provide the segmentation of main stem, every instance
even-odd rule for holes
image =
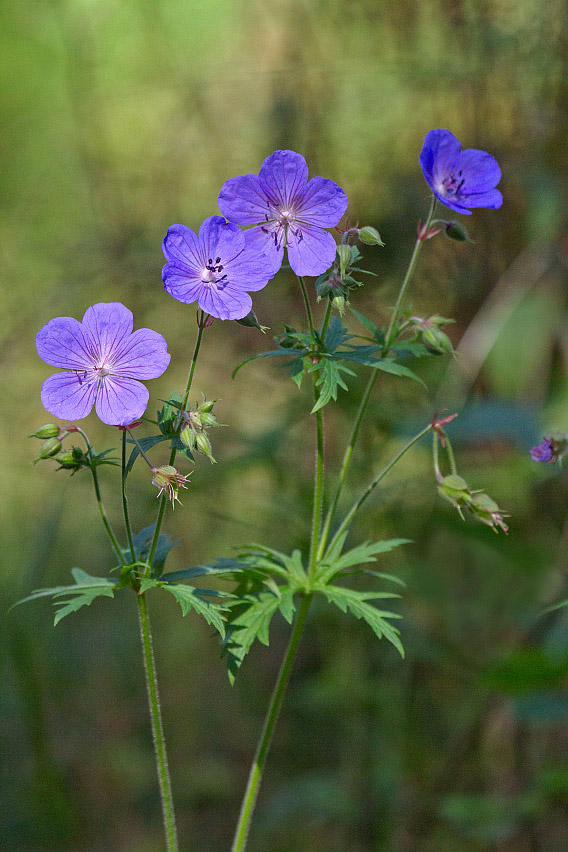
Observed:
[[[255,805],[259,786],[266,761],[274,730],[299,644],[312,598],[312,595],[303,595],[294,626],[272,695],[259,742],[250,772],[246,789],[232,846],[230,852],[242,852],[245,848],[251,820]]]
[[[139,616],[145,668],[146,682],[152,726],[152,730],[162,807],[167,852],[178,852],[178,845],[176,825],[173,804],[172,790],[167,758],[166,747],[159,700],[156,671],[152,645],[152,639],[145,595],[140,593],[137,597],[139,606]]]
[[[197,359],[205,325],[206,314],[202,311],[200,319],[198,323],[198,332],[190,367],[184,395],[181,408],[180,415],[185,411],[187,404],[192,384]],[[161,499],[153,538],[147,561],[149,574],[151,569],[157,548],[167,502],[167,497],[165,493]],[[173,467],[177,451],[174,445],[170,454],[169,465]]]
[[[370,397],[379,375],[379,371],[377,370],[371,374],[361,400],[344,455],[335,491],[326,516],[318,550],[318,558],[322,557],[325,550],[331,527],[350,464],[353,451],[369,401]],[[401,305],[416,267],[423,241],[419,236],[416,241],[385,335],[385,341],[382,348],[382,358],[387,356],[395,337],[396,326]],[[424,229],[426,231],[429,227],[433,217],[437,199],[433,193]]]

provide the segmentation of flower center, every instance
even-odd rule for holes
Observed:
[[[447,195],[452,195],[459,196],[464,185],[465,181],[462,170],[458,170],[457,177],[453,172],[442,181],[442,191]]]
[[[214,263],[212,258],[208,258],[208,262],[202,271],[202,275],[201,279],[203,284],[215,284],[219,289],[223,289],[227,283],[227,274],[221,274],[224,268],[220,257],[216,257]]]

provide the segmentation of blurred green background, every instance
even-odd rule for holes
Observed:
[[[503,166],[501,211],[476,211],[467,221],[475,246],[437,239],[425,245],[411,295],[415,313],[456,317],[450,333],[461,354],[456,361],[434,358],[417,366],[429,389],[386,375],[378,382],[344,497],[346,507],[411,432],[444,407],[461,413],[448,429],[455,440],[460,472],[476,487],[483,487],[511,514],[508,538],[460,517],[436,495],[428,441],[406,459],[364,510],[353,532],[358,539],[403,536],[415,542],[380,563],[408,583],[399,608],[408,658],[403,662],[363,624],[321,605],[313,608],[275,739],[250,838],[249,852],[562,852],[568,838],[568,631],[563,612],[542,617],[543,608],[567,596],[568,479],[557,467],[533,464],[526,451],[549,429],[568,430],[567,262],[568,5],[562,0],[166,0],[25,0],[1,5],[2,137],[2,454],[1,667],[2,760],[0,848],[9,852],[160,852],[163,842],[134,600],[127,593],[96,603],[52,629],[52,607],[45,601],[5,614],[9,604],[35,587],[67,583],[71,566],[106,575],[114,563],[101,529],[87,473],[70,478],[50,463],[31,464],[38,445],[24,436],[49,419],[38,400],[41,383],[52,371],[35,355],[35,332],[54,315],[77,316],[96,301],[122,301],[135,311],[135,327],[150,326],[166,335],[173,363],[163,378],[150,383],[151,409],[172,389],[182,390],[195,336],[195,311],[163,293],[161,239],[173,221],[196,227],[215,207],[219,188],[228,177],[257,171],[263,159],[280,146],[304,153],[312,173],[335,179],[349,195],[351,219],[378,227],[387,246],[363,251],[378,276],[354,296],[354,306],[385,321],[429,199],[417,161],[423,138],[431,128],[448,127],[467,146],[489,150]],[[167,530],[183,538],[168,564],[173,570],[229,553],[232,546],[256,540],[286,550],[308,544],[313,452],[307,385],[300,393],[273,361],[257,361],[230,380],[231,369],[244,357],[270,347],[271,339],[232,323],[216,322],[205,337],[193,389],[220,400],[215,411],[227,427],[213,432],[216,467],[199,458],[182,508],[167,517]],[[255,647],[232,689],[208,627],[156,593],[150,603],[182,849],[227,852],[262,718],[290,628],[277,616],[269,648]],[[295,281],[283,273],[253,300],[260,319],[277,333],[285,321],[304,322]],[[326,411],[328,470],[336,466],[365,380],[358,380]],[[135,527],[147,524],[157,503],[145,469],[138,464],[129,485]],[[120,524],[116,468],[101,469],[108,512]],[[118,435],[91,416],[84,424],[98,449],[118,445]]]

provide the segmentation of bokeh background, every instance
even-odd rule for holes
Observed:
[[[134,600],[126,593],[99,601],[52,629],[52,607],[44,601],[5,614],[9,605],[35,587],[67,583],[71,566],[104,575],[114,564],[99,522],[87,473],[71,478],[47,462],[31,466],[38,444],[24,436],[49,419],[39,401],[40,384],[51,371],[35,354],[34,333],[54,315],[77,316],[94,302],[120,300],[135,310],[135,326],[151,326],[166,335],[173,358],[165,377],[151,383],[151,405],[184,383],[195,335],[195,311],[167,297],[161,286],[161,238],[173,221],[195,226],[213,212],[222,181],[257,169],[276,147],[292,148],[306,155],[311,172],[335,179],[349,194],[351,219],[378,227],[387,246],[364,250],[366,264],[379,275],[354,296],[354,306],[385,321],[429,199],[417,160],[425,132],[447,126],[468,146],[490,150],[503,166],[501,211],[477,211],[467,220],[474,246],[438,238],[425,245],[411,295],[415,313],[455,317],[451,334],[459,359],[432,358],[416,367],[430,389],[386,375],[378,382],[345,493],[346,506],[410,433],[443,407],[461,414],[451,426],[461,472],[474,487],[483,487],[511,514],[509,537],[460,519],[436,494],[428,441],[403,462],[359,517],[353,539],[404,536],[415,542],[381,560],[408,584],[399,606],[407,658],[403,661],[364,625],[322,605],[313,607],[275,739],[250,839],[251,852],[561,852],[568,839],[568,631],[563,611],[542,615],[545,608],[567,596],[568,480],[558,466],[534,464],[526,452],[548,429],[568,430],[567,262],[568,7],[563,0],[181,0],[23,0],[2,5],[2,265],[1,566],[0,708],[3,717],[0,847],[7,852],[160,852],[163,842]],[[230,379],[237,362],[267,347],[284,322],[302,322],[302,305],[294,280],[284,272],[254,300],[269,335],[220,321],[207,331],[193,389],[219,399],[217,414],[226,427],[213,433],[217,466],[199,458],[183,506],[167,517],[167,530],[183,539],[170,557],[172,570],[228,554],[235,545],[256,540],[287,551],[308,544],[313,451],[307,386],[300,392],[272,361],[257,361]],[[249,764],[290,628],[277,616],[268,648],[255,646],[231,689],[210,628],[158,593],[150,600],[182,850],[228,851]],[[326,410],[330,479],[362,392],[362,378]],[[135,527],[145,526],[157,503],[145,468],[136,467],[129,488]],[[98,450],[118,445],[118,435],[92,417],[84,423]],[[100,470],[110,514],[120,524],[116,468]]]

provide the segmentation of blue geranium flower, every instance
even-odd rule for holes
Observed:
[[[304,156],[289,150],[277,150],[264,161],[258,175],[249,174],[227,180],[221,190],[218,200],[219,207],[226,218],[240,225],[256,225],[245,233],[246,244],[267,256],[273,275],[280,269],[286,247],[290,266],[297,275],[317,276],[326,271],[333,263],[336,253],[336,245],[332,235],[323,229],[337,226],[348,205],[347,196],[334,181],[320,177],[308,178],[308,169]]]
[[[462,151],[460,141],[447,129],[438,129],[427,132],[419,160],[427,183],[440,201],[454,211],[465,214],[471,214],[471,208],[482,207],[496,209],[501,207],[503,200],[501,192],[495,188],[501,178],[501,170],[495,158],[486,152],[475,149],[466,149]]]

